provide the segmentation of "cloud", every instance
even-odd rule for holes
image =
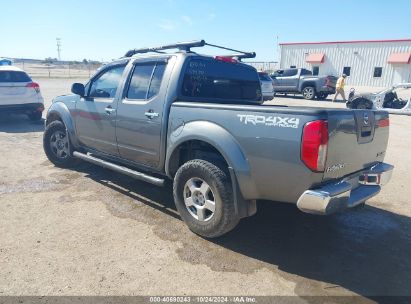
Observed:
[[[177,25],[173,20],[166,19],[162,19],[157,25],[157,26],[166,31],[172,31],[176,29]]]
[[[192,18],[186,15],[182,15],[184,16],[181,16],[181,19],[187,24],[191,26],[192,24],[193,26],[193,23]]]

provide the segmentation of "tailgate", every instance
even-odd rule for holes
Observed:
[[[337,77],[329,75],[325,77],[325,86],[334,88],[336,87],[337,79],[338,81]]]
[[[35,90],[27,87],[28,82],[15,82],[11,83],[5,82],[0,82],[0,105],[10,105],[17,104],[32,103],[39,102],[37,94]]]
[[[387,146],[389,133],[389,128],[388,113],[384,111],[360,110],[354,110],[350,111],[330,111],[328,117],[328,124],[329,136],[327,158],[323,180],[327,180],[341,177],[368,167],[378,162],[382,162],[384,158]]]

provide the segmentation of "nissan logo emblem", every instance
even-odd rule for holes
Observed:
[[[365,125],[368,125],[369,121],[369,117],[367,113],[364,113],[363,116],[363,120]]]

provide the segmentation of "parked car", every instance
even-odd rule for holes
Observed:
[[[27,114],[30,119],[34,121],[39,121],[42,117],[42,113],[44,109],[44,101],[40,91],[39,85],[35,82],[33,82],[29,75],[22,70],[14,66],[0,66],[0,112],[19,113]]]
[[[259,77],[261,84],[261,88],[262,92],[263,100],[272,100],[274,97],[273,81],[269,74],[264,72],[258,72]]]
[[[393,114],[400,114],[411,115],[411,83],[404,83],[400,84],[397,84],[392,87],[376,93],[368,93],[355,95],[355,91],[353,91],[353,96],[347,103],[347,108],[356,109],[364,109],[385,110]]]
[[[271,75],[273,82],[275,94],[280,93],[297,93],[302,94],[305,99],[310,100],[314,99],[316,97],[320,100],[325,100],[329,94],[335,94],[335,90],[337,79],[337,77],[329,75],[330,76],[313,76],[311,71],[301,68],[292,68],[290,69],[278,70]]]
[[[230,58],[204,56],[190,50],[208,44],[202,41],[128,51],[125,57],[104,66],[86,85],[75,83],[72,87],[73,94],[55,98],[48,111],[43,141],[44,151],[51,162],[60,167],[73,167],[79,159],[111,169],[137,179],[160,186],[168,179],[173,181],[174,200],[179,214],[192,231],[205,237],[217,237],[233,229],[241,219],[256,213],[256,200],[261,199],[292,203],[305,212],[317,214],[329,214],[359,205],[378,193],[383,185],[389,181],[393,167],[383,162],[387,146],[389,131],[389,117],[386,111],[357,111],[342,109],[272,106],[262,105],[261,87],[257,71],[252,67]],[[165,52],[178,47],[178,52]]]

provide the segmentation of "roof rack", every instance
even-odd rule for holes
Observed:
[[[161,51],[165,50],[176,49],[183,52],[191,52],[191,48],[208,46],[226,50],[235,52],[240,54],[226,55],[223,56],[227,57],[234,57],[241,61],[241,59],[250,58],[256,58],[256,52],[246,52],[233,49],[225,47],[207,43],[203,40],[196,40],[198,41],[183,42],[167,45],[162,46],[145,48],[135,49],[130,50],[126,53],[124,57],[130,57],[136,54],[141,54],[150,52],[161,53],[167,53]]]

